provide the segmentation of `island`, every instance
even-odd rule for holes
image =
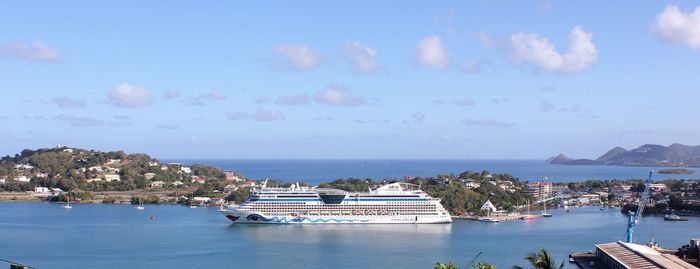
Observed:
[[[560,154],[547,160],[550,164],[575,165],[610,165],[621,166],[674,167],[700,167],[700,146],[689,146],[676,143],[669,146],[650,144],[646,144],[631,150],[620,147],[615,147],[599,157],[595,159],[583,159],[571,158],[563,154]]]
[[[673,169],[663,169],[658,171],[659,174],[691,174],[695,173],[695,170],[688,169],[682,168],[675,168]]]

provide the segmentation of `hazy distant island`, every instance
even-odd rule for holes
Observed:
[[[691,174],[695,173],[695,171],[690,169],[680,168],[675,168],[673,169],[663,169],[658,171],[659,174]]]
[[[649,166],[672,167],[700,167],[700,146],[690,146],[675,143],[667,147],[662,145],[646,144],[631,150],[626,149],[618,146],[610,150],[596,159],[575,159],[562,154],[549,158],[548,162],[552,164],[575,165],[606,165],[629,166]],[[678,174],[688,174],[687,171],[668,171],[668,173],[682,172]]]

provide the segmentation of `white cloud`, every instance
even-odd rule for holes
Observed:
[[[55,97],[51,99],[51,103],[53,103],[57,105],[62,108],[70,108],[85,107],[86,103],[82,100],[68,97]]]
[[[50,48],[41,42],[36,41],[31,43],[19,43],[7,44],[0,47],[0,53],[18,57],[23,59],[32,61],[49,62],[59,62],[62,60],[62,56],[58,50]]]
[[[264,109],[260,109],[254,112],[233,112],[227,113],[227,119],[232,120],[242,120],[263,121],[267,121],[284,120],[285,116],[282,112],[278,111],[273,111]]]
[[[423,113],[421,112],[417,112],[412,115],[412,121],[413,123],[417,123],[419,124],[424,122],[427,116]]]
[[[551,111],[555,109],[555,107],[550,101],[546,100],[545,100],[540,104],[539,109],[542,112],[547,112]]]
[[[475,106],[476,104],[474,100],[470,98],[463,98],[465,99],[460,99],[454,100],[454,103],[459,106],[463,106],[466,107],[471,106]]]
[[[377,68],[377,52],[372,48],[357,41],[345,45],[345,52],[350,58],[352,62],[354,69],[359,72],[368,73],[375,71]]]
[[[278,97],[275,101],[276,104],[293,106],[304,105],[308,104],[310,101],[310,97],[306,94],[300,94],[298,95],[290,95]]]
[[[515,125],[514,123],[498,121],[493,119],[463,119],[461,124],[468,126],[475,126],[490,127],[507,128],[512,127]]]
[[[200,106],[205,104],[206,102],[211,101],[222,101],[226,100],[226,97],[222,92],[218,91],[211,91],[206,93],[191,97],[188,98],[187,104]]]
[[[700,6],[696,7],[692,13],[685,13],[678,7],[674,5],[667,6],[663,12],[657,15],[655,23],[652,27],[652,31],[662,40],[667,42],[684,45],[696,50],[700,50]]]
[[[166,99],[176,99],[180,96],[180,92],[176,90],[174,90],[168,89],[163,92],[163,98]]]
[[[463,71],[464,73],[473,74],[481,72],[482,66],[482,62],[479,60],[466,60],[459,68],[459,70]]]
[[[515,59],[519,63],[530,63],[535,65],[544,70],[552,72],[569,73],[581,72],[597,62],[598,58],[598,52],[595,45],[592,42],[592,34],[585,32],[581,27],[575,26],[570,34],[570,44],[568,49],[565,54],[560,53],[554,45],[550,43],[548,39],[532,33],[518,33],[511,35],[510,40]]]
[[[158,129],[171,130],[176,130],[181,128],[178,125],[174,124],[162,124],[157,126]]]
[[[104,124],[105,123],[101,120],[95,118],[84,116],[76,116],[65,114],[60,114],[62,115],[55,116],[53,119],[58,121],[65,122],[73,126],[83,127],[96,126],[100,126]]]
[[[108,99],[110,103],[118,107],[138,107],[147,106],[152,103],[153,96],[147,89],[125,83],[120,85],[113,89],[108,93]]]
[[[260,96],[262,97],[258,97],[255,102],[258,104],[266,104],[271,102],[273,100],[269,97],[265,96]]]
[[[483,32],[479,32],[478,34],[477,32],[477,37],[484,47],[490,49],[495,49],[501,46],[499,40],[493,37],[488,34]]]
[[[276,63],[275,67],[283,69],[288,69],[290,68],[303,70],[310,69],[317,67],[321,64],[323,57],[319,53],[308,47],[303,45],[289,44],[285,45],[280,45],[273,48],[274,52],[282,56],[286,61],[282,63]]]
[[[440,68],[444,68],[448,66],[449,62],[449,56],[446,49],[443,44],[441,38],[437,36],[430,36],[424,38],[419,41],[417,47],[418,51],[416,57],[417,62],[422,65],[427,67]]]
[[[342,88],[337,86],[330,86],[323,90],[316,91],[314,95],[314,99],[317,103],[321,104],[338,106],[353,107],[367,104],[368,102],[367,98],[361,95],[354,95]]]

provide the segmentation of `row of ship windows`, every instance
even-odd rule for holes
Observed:
[[[426,201],[420,201],[418,202],[388,202],[385,204],[409,205],[424,204],[431,204],[430,202]],[[253,203],[248,203],[251,204],[297,204],[304,205],[308,203],[304,202],[283,202],[285,203],[279,202],[258,202],[260,201]],[[347,202],[344,204],[338,204],[341,205],[354,205],[358,203],[348,202]]]
[[[315,205],[245,205],[241,207],[248,208],[258,208],[262,207],[271,208],[314,208],[334,210],[337,209],[351,209],[374,208],[438,208],[438,205],[415,205],[411,206],[395,205],[360,205],[356,206],[352,205],[331,206]]]

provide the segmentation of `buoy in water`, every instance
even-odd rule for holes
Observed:
[[[151,215],[150,220],[155,221],[156,219],[156,217],[154,216],[152,216]]]

